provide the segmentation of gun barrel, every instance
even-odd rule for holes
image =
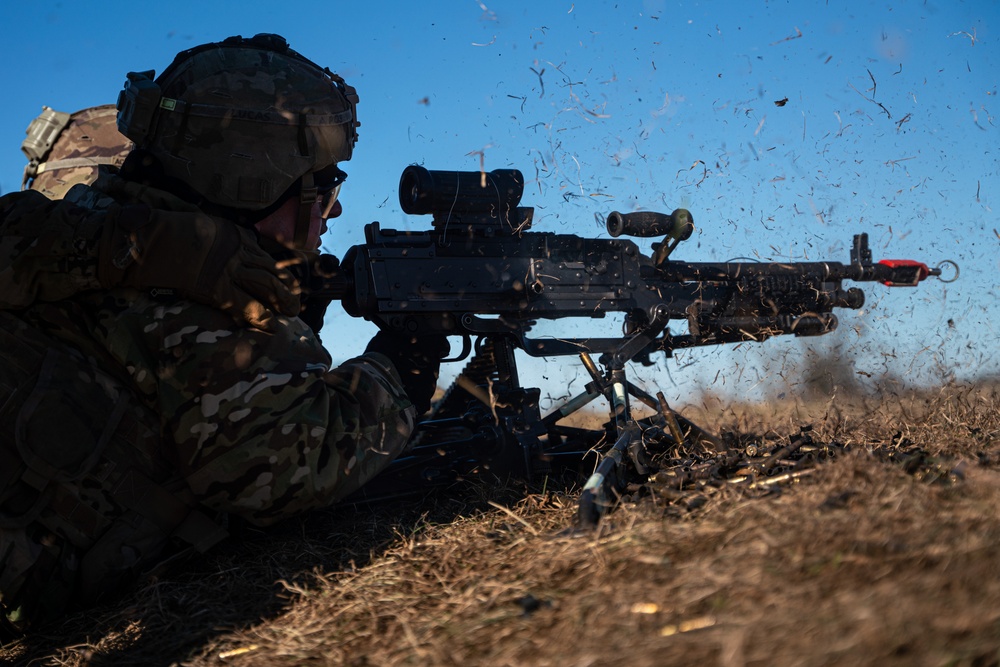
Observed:
[[[941,270],[928,268],[925,264],[911,260],[883,260],[875,264],[844,264],[836,262],[790,262],[786,263],[752,262],[703,263],[699,262],[666,262],[658,267],[661,276],[671,281],[708,281],[731,282],[745,278],[749,279],[773,276],[791,276],[812,275],[823,281],[881,282],[889,286],[914,286],[929,276],[940,276]]]

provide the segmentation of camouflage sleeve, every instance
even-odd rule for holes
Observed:
[[[284,319],[274,333],[235,327],[231,319],[219,311],[183,300],[164,307],[141,296],[129,309],[99,322],[98,329],[106,335],[108,348],[131,373],[145,399],[159,412],[176,446],[177,465],[200,501],[214,509],[236,514],[262,526],[307,509],[326,506],[351,493],[385,467],[403,450],[414,427],[415,413],[392,366],[381,355],[364,355],[330,370],[330,356],[300,319]]]
[[[9,194],[0,198],[0,309],[19,309],[38,301],[56,301],[100,286],[97,275],[97,258],[106,212],[91,211],[64,200],[52,201],[34,190]]]

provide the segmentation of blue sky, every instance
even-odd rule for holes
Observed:
[[[5,192],[18,188],[24,161],[18,149],[26,127],[44,104],[66,112],[115,100],[128,70],[163,69],[177,51],[234,34],[281,33],[297,51],[343,75],[360,92],[360,139],[342,196],[345,210],[324,242],[334,254],[362,240],[362,225],[376,219],[386,227],[420,229],[430,221],[401,214],[395,194],[400,171],[411,162],[438,169],[520,168],[529,180],[523,204],[536,206],[536,230],[606,236],[599,219],[612,210],[672,210],[680,205],[692,210],[699,231],[673,254],[676,259],[827,259],[846,262],[852,234],[869,231],[876,257],[912,257],[934,265],[947,258],[962,265],[961,280],[949,285],[929,281],[916,291],[870,286],[864,313],[843,312],[840,331],[823,339],[773,340],[759,346],[689,352],[653,371],[671,379],[663,387],[681,398],[695,387],[747,391],[797,367],[807,348],[823,351],[839,346],[858,371],[928,381],[943,373],[998,372],[1000,251],[998,148],[1000,3],[995,0],[854,2],[805,0],[770,2],[689,1],[545,2],[454,0],[448,2],[296,3],[283,15],[264,2],[179,2],[169,3],[7,3],[0,32],[5,100],[0,113],[0,187]],[[334,310],[327,327],[345,331],[331,351],[340,360],[359,351],[371,330]],[[549,365],[538,371],[545,377],[567,372]]]

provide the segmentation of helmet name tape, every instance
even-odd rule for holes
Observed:
[[[283,125],[296,125],[302,122],[310,126],[326,126],[341,125],[353,121],[354,113],[349,109],[337,113],[315,114],[300,114],[290,111],[284,112],[280,110],[260,110],[194,103],[190,103],[163,97],[158,102],[161,111],[185,113],[190,116],[206,118],[218,118]]]

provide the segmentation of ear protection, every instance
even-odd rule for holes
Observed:
[[[160,86],[154,80],[155,70],[139,72],[128,72],[124,89],[120,92],[117,102],[117,126],[119,131],[138,146],[142,145],[147,136],[151,133],[156,111],[161,105],[168,109],[175,101],[163,98]]]

